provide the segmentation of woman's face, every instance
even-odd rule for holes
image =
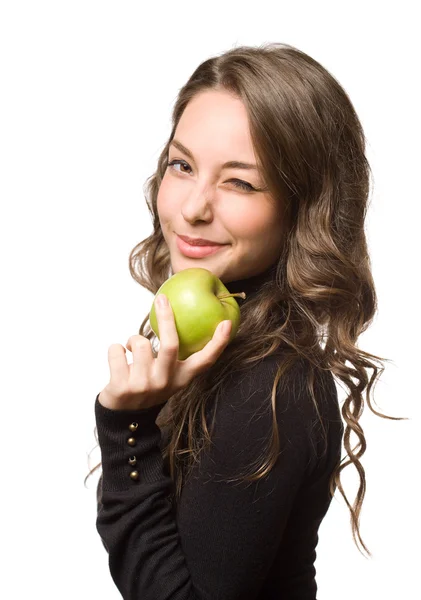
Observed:
[[[223,166],[228,161],[257,164],[250,135],[246,110],[242,102],[228,93],[219,91],[205,91],[197,95],[189,102],[179,122],[169,151],[167,168],[158,192],[157,205],[162,232],[169,249],[173,274],[186,268],[201,267],[208,269],[225,283],[259,274],[275,262],[280,253],[284,228],[283,207],[274,201],[268,191],[262,174],[255,169]],[[215,253],[199,258],[186,257],[177,245],[177,234],[197,238],[202,238],[225,244]],[[236,180],[246,182],[245,189],[236,186]],[[248,186],[266,191],[247,191]],[[191,155],[177,147],[178,141]]]

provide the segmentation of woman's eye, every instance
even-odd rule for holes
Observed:
[[[248,183],[241,180],[235,179],[230,180],[232,181],[235,186],[246,191],[255,191],[255,188]]]
[[[234,186],[241,189],[245,191],[256,191],[254,187],[250,184],[241,180],[237,179],[228,180],[233,183]],[[170,167],[176,170],[175,166],[179,165],[184,168],[191,169],[191,167],[184,161],[176,159],[168,163],[168,167]],[[186,171],[177,171],[182,173]]]
[[[167,165],[170,167],[174,168],[174,166],[178,165],[187,166],[187,168],[190,168],[188,164],[184,161],[178,160],[173,160]]]

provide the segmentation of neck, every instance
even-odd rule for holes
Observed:
[[[246,298],[255,294],[265,282],[274,278],[276,273],[277,261],[266,269],[258,274],[248,277],[225,283],[226,286],[230,293],[245,292],[246,294]],[[243,301],[240,297],[239,300]]]

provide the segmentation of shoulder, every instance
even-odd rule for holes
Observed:
[[[283,356],[278,354],[263,358],[245,371],[235,372],[227,380],[218,399],[215,415],[214,441],[216,448],[220,450],[220,458],[234,462],[241,457],[241,463],[246,463],[268,451],[272,443],[272,434],[274,426],[279,436],[280,453],[297,463],[314,464],[321,453],[323,428],[320,424],[320,417],[327,432],[331,422],[336,428],[336,438],[340,435],[341,422],[337,398],[336,386],[331,372],[318,369],[313,371],[307,360],[298,358],[279,380],[275,390],[273,389],[278,368],[283,361]],[[308,387],[308,379],[314,379],[313,387],[316,405]]]
[[[319,444],[324,435],[330,437],[332,441],[340,439],[343,432],[343,428],[336,384],[332,372],[328,369],[313,367],[307,358],[299,357],[285,376],[277,391],[277,410],[283,414],[288,413],[292,419],[294,415],[304,429],[311,445]],[[283,359],[279,355],[269,357],[264,367],[265,377],[273,381],[278,367]]]
[[[277,375],[279,367],[285,364],[285,356],[279,353],[265,357],[252,365],[245,371],[234,372],[227,380],[224,389],[224,395],[231,395],[232,399],[242,405],[246,399],[253,406],[261,402],[267,402],[268,394],[271,399],[274,385],[276,380],[276,399],[281,411],[298,411],[309,416],[314,413],[314,403],[311,396],[309,384],[313,381],[313,390],[317,401],[324,414],[330,412],[328,408],[337,405],[337,394],[336,385],[331,371],[318,368],[312,368],[308,360],[301,357],[296,358],[287,368],[282,370],[279,379]]]
[[[277,396],[281,410],[297,411],[303,418],[312,419],[318,415],[327,420],[338,418],[338,397],[335,381],[331,371],[312,366],[308,360],[299,356],[286,371],[281,374],[277,387]],[[271,386],[274,384],[276,375],[279,367],[284,361],[284,357],[278,353],[265,358],[259,366],[254,375]]]
[[[226,379],[216,400],[215,412],[214,443],[223,453],[227,452],[232,458],[234,449],[240,451],[244,457],[262,452],[266,446],[271,437],[274,422],[273,415],[275,409],[278,430],[290,440],[296,435],[301,436],[303,432],[303,417],[299,398],[305,388],[303,381],[305,370],[301,364],[295,364],[286,376],[287,380],[282,387],[278,385],[273,394],[273,388],[280,357],[270,356],[262,359],[244,370],[234,372]],[[212,415],[212,409],[208,414]]]

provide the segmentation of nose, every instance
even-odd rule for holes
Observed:
[[[213,211],[210,196],[211,192],[197,189],[194,189],[189,195],[182,204],[182,209],[181,211],[184,218],[187,222],[192,223],[199,221],[211,222],[213,219]]]

